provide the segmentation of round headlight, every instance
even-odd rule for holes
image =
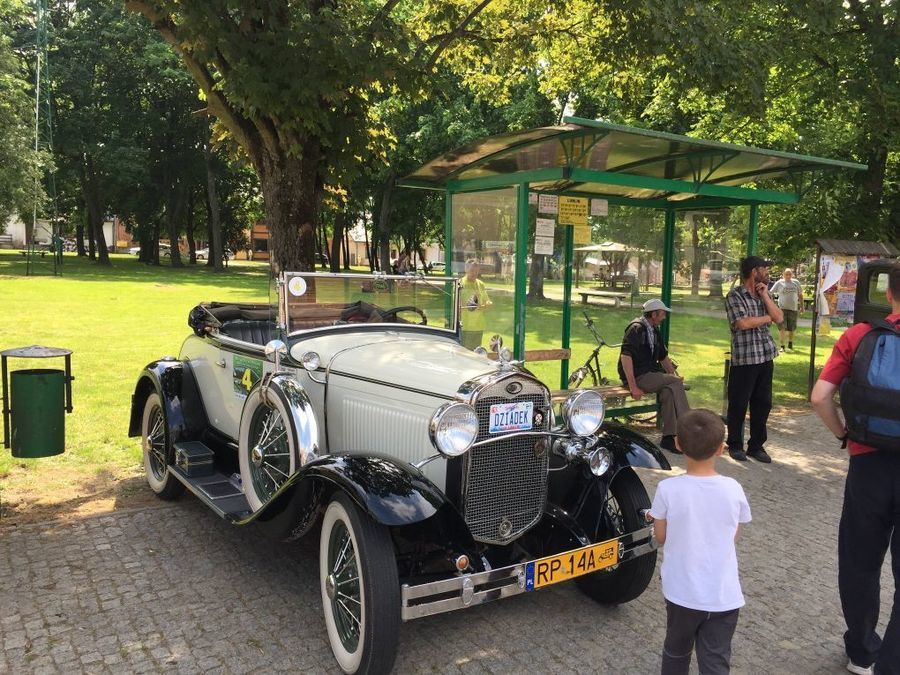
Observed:
[[[432,418],[430,425],[430,434],[433,445],[442,454],[448,457],[455,457],[463,454],[471,447],[477,437],[479,425],[476,413],[471,406],[461,403],[446,403],[437,410]]]
[[[303,367],[308,371],[315,371],[321,366],[321,360],[319,354],[313,351],[309,351],[302,354],[300,361]]]
[[[605,405],[603,397],[597,392],[589,390],[579,390],[572,394],[563,405],[563,416],[570,431],[579,436],[590,436],[599,430],[603,422],[605,414]]]

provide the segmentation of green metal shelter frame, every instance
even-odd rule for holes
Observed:
[[[839,169],[865,170],[867,165],[731,144],[568,116],[562,124],[484,138],[433,159],[400,181],[400,186],[445,191],[445,240],[448,251],[453,239],[452,202],[455,194],[511,188],[517,189],[514,303],[514,356],[521,359],[525,352],[525,325],[530,192],[579,197],[606,199],[609,204],[650,208],[665,211],[662,299],[669,306],[672,294],[676,211],[750,206],[746,255],[756,254],[760,204],[795,204],[812,188],[814,172]],[[564,278],[562,348],[569,348],[574,239],[573,228],[568,226],[565,241],[566,266]],[[784,191],[746,186],[752,183],[777,179],[791,187]],[[568,361],[562,362],[561,387],[566,388]],[[669,320],[662,325],[663,338],[668,345]]]

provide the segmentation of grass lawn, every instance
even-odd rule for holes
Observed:
[[[176,355],[189,330],[186,322],[189,310],[199,302],[213,300],[268,302],[268,265],[234,261],[224,274],[214,274],[204,266],[177,268],[147,266],[128,255],[111,255],[113,266],[105,269],[67,254],[61,277],[53,277],[50,260],[39,261],[35,269],[44,275],[26,277],[24,260],[18,251],[0,250],[0,298],[6,320],[0,322],[0,350],[35,344],[72,349],[74,413],[66,416],[66,453],[49,459],[14,459],[6,449],[0,451],[0,524],[124,507],[154,499],[143,483],[139,441],[127,436],[130,398],[137,375],[145,364],[163,355]],[[730,342],[725,318],[681,314],[673,317],[671,352],[691,386],[691,404],[721,409],[723,354]],[[795,343],[800,349],[775,361],[775,406],[797,408],[805,406],[809,329],[801,329]],[[528,349],[560,347],[561,302],[551,299],[529,305],[526,323]],[[639,310],[593,305],[587,309],[608,342],[619,342],[625,325]],[[512,294],[498,287],[493,293],[494,306],[488,310],[488,333],[499,332],[512,345]],[[572,323],[573,368],[583,362],[593,346],[577,304]],[[559,387],[559,362],[528,364],[553,388]],[[63,366],[61,361],[10,360],[10,369]],[[616,350],[601,351],[604,374],[615,380]],[[819,340],[818,364],[824,363],[835,336]]]

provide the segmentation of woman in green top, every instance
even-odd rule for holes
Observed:
[[[461,344],[468,349],[474,349],[481,345],[485,324],[484,310],[492,304],[488,296],[484,282],[478,279],[479,271],[479,264],[477,260],[471,259],[465,262],[465,276],[459,281],[461,312]]]

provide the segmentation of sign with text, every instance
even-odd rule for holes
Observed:
[[[604,199],[591,199],[591,207],[590,216],[608,216],[608,200]]]
[[[576,225],[574,228],[574,233],[573,241],[576,246],[591,244],[591,227],[588,225]]]
[[[555,195],[551,195],[539,194],[538,211],[539,213],[552,214],[558,214],[558,206],[559,198]]]
[[[565,225],[587,226],[588,222],[588,199],[584,198],[562,196],[559,199],[559,223]]]
[[[554,219],[544,218],[536,218],[536,227],[535,232],[537,237],[553,237],[556,223]]]
[[[535,236],[534,253],[537,255],[552,255],[554,251],[554,237]]]

